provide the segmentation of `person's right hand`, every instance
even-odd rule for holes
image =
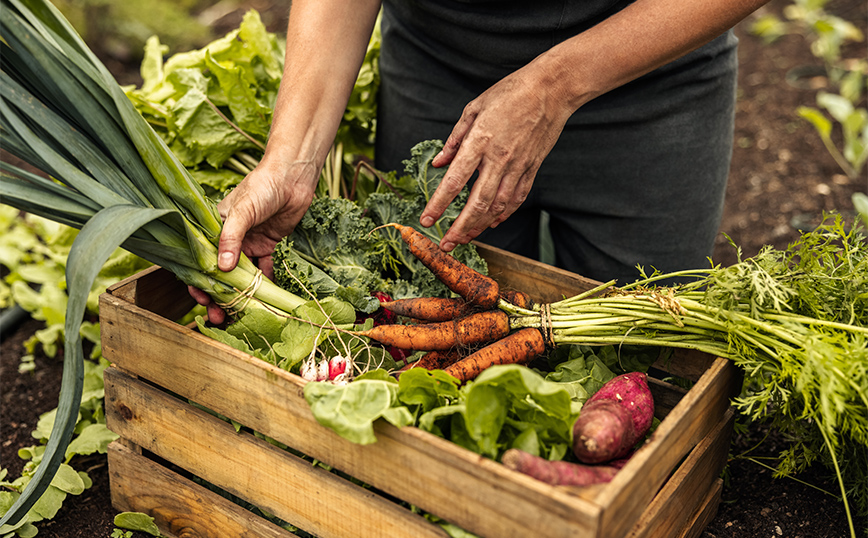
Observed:
[[[258,265],[268,278],[272,278],[271,255],[277,243],[292,232],[309,207],[318,179],[319,168],[311,161],[297,161],[284,166],[281,162],[271,166],[264,160],[217,206],[224,223],[219,242],[218,268],[223,271],[230,271],[237,265],[241,252],[253,259],[259,258]],[[188,291],[198,303],[206,306],[209,321],[218,325],[225,320],[225,312],[203,291],[191,286]]]

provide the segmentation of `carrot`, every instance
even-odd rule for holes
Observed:
[[[504,290],[500,292],[500,298],[516,306],[529,310],[534,310],[534,301],[525,293],[520,291]]]
[[[454,347],[468,346],[500,339],[509,334],[509,319],[507,313],[497,310],[472,314],[456,320],[418,325],[380,325],[365,331],[360,331],[353,334],[371,338],[383,344],[410,350],[447,350]]]
[[[428,370],[443,369],[447,367],[462,358],[461,350],[457,348],[453,348],[449,350],[437,350],[429,351],[418,360],[408,364],[398,370],[399,374],[410,369],[417,368],[423,368]]]
[[[473,379],[488,367],[498,364],[525,364],[545,352],[545,342],[539,329],[533,328],[526,328],[515,332],[489,345],[484,347],[443,370],[463,382]]]
[[[384,226],[396,228],[400,233],[403,240],[408,246],[411,253],[433,272],[435,276],[451,290],[459,295],[469,302],[478,305],[484,309],[495,308],[499,298],[499,286],[493,279],[481,274],[457,260],[424,235],[413,228],[395,223],[391,223]]]
[[[512,448],[503,453],[502,460],[503,465],[551,485],[585,486],[600,483],[608,483],[626,462],[626,460],[610,465],[587,465],[558,460],[552,461],[531,454],[518,449]]]
[[[652,423],[654,410],[653,398],[647,383],[647,376],[641,372],[631,372],[612,379],[586,401],[573,428],[573,452],[582,463],[601,463],[622,457],[631,451],[634,446],[648,431]]]
[[[454,298],[425,297],[421,298],[400,299],[392,301],[381,302],[381,307],[397,315],[409,318],[431,322],[441,322],[459,318],[469,313],[471,305],[462,299]]]

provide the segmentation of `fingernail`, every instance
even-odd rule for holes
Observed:
[[[441,249],[447,252],[451,252],[455,247],[455,243],[451,242],[444,242]]]
[[[225,252],[220,254],[219,261],[218,265],[222,268],[227,268],[232,266],[234,261],[234,255],[230,252]]]
[[[434,224],[434,220],[431,216],[426,216],[422,218],[420,222],[423,227],[429,227],[433,225]]]

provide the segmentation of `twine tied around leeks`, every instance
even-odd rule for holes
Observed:
[[[242,311],[246,308],[260,286],[264,277],[262,270],[257,268],[252,279],[250,284],[243,290],[234,289],[238,294],[230,301],[226,303],[216,303],[221,307],[228,312],[234,315]]]

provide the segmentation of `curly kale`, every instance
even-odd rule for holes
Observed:
[[[431,228],[423,228],[418,224],[421,214],[445,174],[446,169],[431,167],[431,162],[443,146],[440,141],[425,141],[412,148],[410,159],[404,161],[405,174],[398,179],[390,178],[391,192],[370,192],[360,204],[346,199],[316,198],[292,235],[278,245],[274,254],[276,283],[302,296],[308,295],[299,284],[318,297],[332,295],[358,296],[359,292],[383,291],[394,298],[449,295],[449,290],[420,262],[411,254],[396,230],[390,228],[374,229],[387,223],[397,223],[415,228],[435,242],[439,242],[447,229],[456,219],[468,196],[465,188]],[[482,273],[487,273],[487,265],[471,245],[459,245],[452,253],[457,259]]]
[[[435,168],[430,164],[442,148],[442,142],[434,140],[419,143],[411,151],[411,158],[404,161],[405,173],[398,181],[401,188],[414,190],[416,196],[402,197],[393,193],[373,193],[365,201],[365,211],[377,227],[391,222],[413,227],[438,244],[446,231],[458,216],[467,199],[468,192],[465,188],[448,207],[438,221],[430,228],[421,227],[419,219],[423,210],[444,177],[447,168]],[[406,296],[445,296],[449,294],[448,289],[434,277],[432,273],[411,254],[396,229],[386,228],[378,231],[389,246],[396,279],[406,283],[393,282],[393,294],[396,298]],[[460,245],[452,252],[456,259],[482,273],[487,273],[487,265],[472,246]]]

